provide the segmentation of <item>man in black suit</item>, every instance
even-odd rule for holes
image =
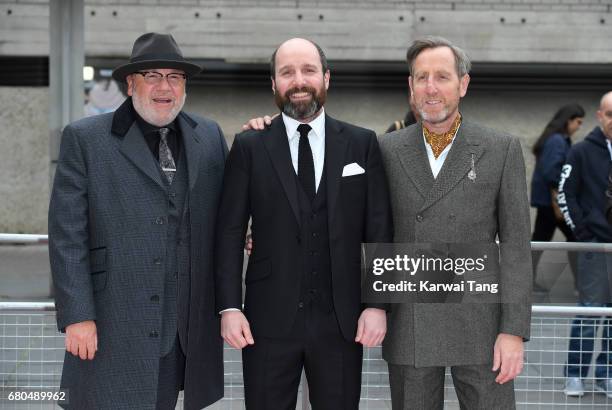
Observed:
[[[301,372],[304,367],[310,388],[310,399],[314,409],[357,409],[360,395],[362,346],[380,345],[386,331],[386,313],[374,307],[363,310],[360,299],[360,242],[389,242],[392,236],[391,217],[386,179],[375,134],[371,131],[338,121],[326,115],[323,108],[329,84],[330,75],[324,53],[316,43],[302,39],[291,39],[282,44],[271,58],[272,89],[282,114],[273,120],[270,127],[260,131],[248,131],[237,135],[227,160],[217,228],[216,275],[216,305],[222,313],[221,334],[229,344],[243,350],[243,359],[246,405],[248,409],[294,409]],[[243,312],[241,289],[244,239],[250,217],[254,245],[246,273],[246,294]]]

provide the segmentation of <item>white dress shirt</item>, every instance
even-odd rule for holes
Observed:
[[[431,147],[427,141],[423,132],[423,138],[427,153],[432,173],[435,179],[436,179],[440,171],[451,148],[455,139],[460,126],[457,129],[457,131],[448,145],[441,153],[436,159],[434,155]]]
[[[315,187],[317,191],[318,189],[323,172],[325,155],[325,114],[323,108],[319,115],[309,123],[311,129],[308,135],[309,142],[313,156],[315,176]],[[302,123],[282,113],[282,117],[285,127],[288,139],[293,167],[297,176],[298,172],[298,159],[300,134],[297,130],[298,126]]]

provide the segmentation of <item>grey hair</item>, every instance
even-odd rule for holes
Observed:
[[[454,45],[448,40],[442,37],[432,36],[427,36],[427,37],[416,39],[407,50],[407,60],[409,67],[410,75],[413,75],[413,65],[418,55],[423,51],[427,49],[431,49],[441,47],[449,47],[454,54],[456,66],[456,72],[460,78],[469,73],[471,67],[471,63],[470,59],[465,51],[459,47]]]

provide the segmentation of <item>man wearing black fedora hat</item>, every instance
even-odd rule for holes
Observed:
[[[129,97],[117,111],[76,121],[64,128],[49,210],[49,252],[55,290],[58,328],[66,333],[66,349],[61,386],[68,391],[68,401],[60,404],[72,409],[174,409],[179,391],[184,389],[184,409],[200,409],[223,397],[222,341],[218,334],[219,316],[215,310],[212,256],[214,222],[217,211],[227,148],[221,129],[214,121],[183,112],[186,80],[201,71],[201,67],[185,60],[172,35],[148,33],[136,39],[129,62],[114,70],[113,77],[120,82],[127,81]]]

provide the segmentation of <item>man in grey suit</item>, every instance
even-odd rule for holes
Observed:
[[[68,402],[61,405],[73,409],[174,409],[179,391],[185,389],[185,409],[200,409],[223,397],[222,341],[218,333],[220,322],[215,309],[212,256],[214,227],[221,187],[227,146],[219,126],[213,121],[183,112],[186,78],[201,72],[201,67],[185,60],[171,35],[148,33],[136,39],[129,63],[117,68],[112,75],[119,82],[127,81],[129,97],[117,111],[76,121],[64,129],[49,211],[49,251],[55,289],[58,328],[66,333],[66,349],[61,386],[68,391]]]
[[[529,337],[531,276],[530,227],[524,161],[518,139],[471,122],[459,113],[459,101],[468,91],[470,62],[466,54],[447,40],[435,36],[415,41],[408,50],[409,86],[422,122],[383,136],[381,147],[390,187],[395,233],[394,241],[402,243],[458,243],[493,244],[499,239],[499,263],[496,279],[500,287],[500,304],[469,303],[463,304],[415,303],[393,304],[388,315],[388,331],[383,346],[383,357],[388,360],[393,409],[443,409],[445,367],[450,366],[461,409],[513,409],[515,405],[512,380],[521,372],[523,363],[523,342]]]

